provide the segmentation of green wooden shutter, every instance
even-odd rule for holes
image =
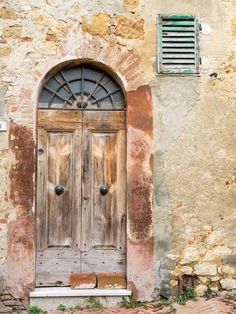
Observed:
[[[197,18],[191,15],[171,15],[167,16],[159,16],[158,19],[158,73],[181,74],[194,74],[199,73],[199,49],[198,42],[199,26]]]

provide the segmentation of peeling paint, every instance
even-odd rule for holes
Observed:
[[[34,282],[34,270],[35,248],[35,238],[34,234],[35,232],[34,215],[31,213],[19,217],[16,221],[11,222],[8,226],[8,256],[6,268],[6,286],[15,298],[23,298],[26,305],[29,300],[29,292],[32,290]]]
[[[32,131],[25,126],[21,125],[11,122],[9,128],[9,137],[10,147],[12,151],[15,155],[16,160],[16,164],[12,165],[11,169],[9,173],[10,183],[9,197],[15,206],[19,207],[22,212],[29,212],[32,207],[34,195],[34,185],[33,178],[35,170],[34,148],[35,148]]]

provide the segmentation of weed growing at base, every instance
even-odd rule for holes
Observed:
[[[33,306],[29,308],[27,312],[27,314],[40,314],[44,312],[42,309],[37,306]]]

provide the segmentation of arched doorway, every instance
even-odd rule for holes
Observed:
[[[86,63],[76,65],[69,64],[53,71],[48,76],[42,88],[39,98],[37,114],[37,144],[37,244],[36,267],[36,286],[68,286],[71,272],[126,272],[126,103],[124,94],[118,82],[109,74],[99,67]]]

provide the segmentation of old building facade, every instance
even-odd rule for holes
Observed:
[[[80,255],[73,259],[73,263],[79,261],[78,269],[70,264],[71,258],[63,260],[63,269],[101,272],[102,270],[124,272],[127,278],[127,287],[140,299],[149,300],[161,294],[166,296],[174,292],[183,278],[192,278],[198,294],[236,289],[235,204],[236,173],[235,156],[236,144],[235,87],[236,73],[236,0],[230,0],[176,0],[157,1],[127,0],[106,1],[48,0],[1,0],[0,61],[1,71],[0,94],[0,173],[1,177],[0,202],[0,248],[1,286],[17,299],[23,299],[26,305],[30,293],[53,271],[49,268],[58,259],[51,253],[40,260],[38,256],[47,249],[73,247]],[[196,43],[194,54],[197,70],[174,73],[160,71],[161,48],[160,19],[168,16],[178,24],[178,18],[184,23],[197,18]],[[63,204],[55,203],[55,195],[50,195],[50,184],[58,185],[60,174],[64,172],[64,188],[75,193],[67,195]],[[95,91],[105,76],[116,90],[103,87],[107,94],[86,96],[86,87],[92,82],[91,90]],[[101,253],[82,259],[89,241]],[[113,236],[101,233],[108,224],[101,209],[108,211]],[[99,199],[94,196],[102,186],[109,189],[110,201],[105,202],[100,189]],[[54,77],[55,84],[66,87],[64,96],[48,83]],[[80,216],[88,207],[94,213]],[[53,105],[53,97],[58,97],[59,107]],[[110,105],[102,112],[104,98]],[[74,72],[80,73],[79,78],[70,79]],[[77,232],[81,235],[81,243],[77,243]],[[73,181],[75,176],[87,182]],[[91,146],[91,155],[84,158]],[[72,81],[82,88],[72,87]],[[88,183],[86,178],[93,178],[93,183]],[[102,106],[93,107],[97,100]],[[124,267],[111,266],[113,262]],[[63,207],[68,210],[63,217]],[[67,225],[72,226],[67,235]],[[177,29],[176,39],[181,37]],[[75,206],[82,195],[83,200]],[[108,170],[113,168],[114,176]],[[42,96],[45,87],[47,92]]]

